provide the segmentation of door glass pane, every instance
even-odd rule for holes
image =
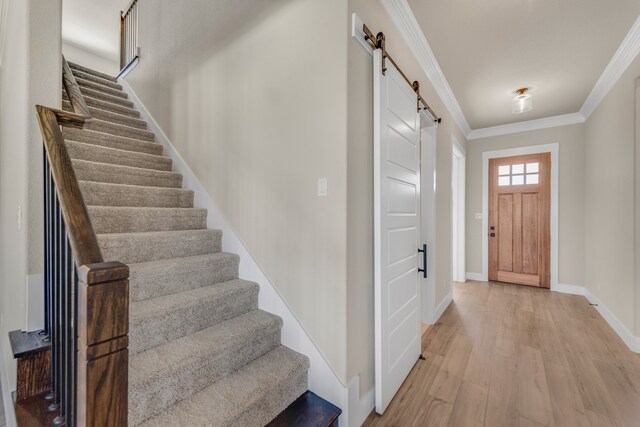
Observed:
[[[539,182],[539,175],[537,174],[529,174],[527,175],[526,176],[526,183],[527,185],[534,184],[538,184]]]
[[[512,174],[523,174],[524,172],[524,164],[514,164],[516,165],[512,165]]]
[[[529,173],[538,173],[539,171],[539,163],[537,162],[533,163],[527,163],[526,168],[526,172]]]
[[[499,167],[499,175],[509,175],[510,173],[510,166],[508,165],[502,165],[500,166]]]
[[[509,186],[510,184],[510,177],[508,176],[500,176],[498,185],[501,186]]]
[[[513,175],[512,178],[512,185],[523,185],[524,183],[524,175]]]

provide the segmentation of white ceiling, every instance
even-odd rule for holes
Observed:
[[[471,128],[476,129],[578,112],[640,12],[640,0],[619,0],[603,2],[599,0],[407,0]],[[533,111],[521,114],[511,114],[512,91],[523,86],[533,87]]]
[[[114,62],[119,62],[119,37],[120,11],[127,7],[130,0],[63,0],[62,25],[62,38],[63,42],[93,53]]]

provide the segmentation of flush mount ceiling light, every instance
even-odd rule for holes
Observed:
[[[515,96],[512,101],[512,113],[517,114],[527,112],[532,110],[532,101],[530,92],[530,88],[526,87],[515,90],[513,93]]]

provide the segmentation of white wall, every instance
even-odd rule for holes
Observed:
[[[346,142],[347,128],[346,99],[347,85],[346,58],[347,8],[342,0],[315,1],[307,0],[242,3],[199,1],[186,8],[178,1],[139,2],[140,44],[143,54],[139,65],[125,78],[211,196],[232,227],[328,361],[341,381],[346,385]],[[328,197],[317,197],[317,179],[328,177]],[[250,11],[243,8],[252,3]],[[220,11],[227,6],[233,10]]]
[[[62,51],[67,61],[75,63],[109,75],[116,76],[119,72],[119,66],[118,62],[111,59],[100,56],[95,53],[67,43],[63,43],[62,47]]]
[[[585,265],[584,260],[584,194],[585,190],[584,179],[584,136],[584,124],[573,125],[469,141],[467,146],[466,209],[466,254],[467,272],[479,274],[483,272],[482,257],[482,220],[474,218],[476,213],[482,213],[482,153],[502,149],[540,145],[554,143],[559,143],[559,219],[558,232],[559,254],[558,283],[583,286]]]
[[[636,136],[640,129],[636,129],[635,115],[636,107],[635,100],[636,80],[640,75],[640,56],[631,65],[586,122],[585,155],[585,265],[585,284],[588,290],[604,304],[629,331],[640,337],[640,326],[638,322],[640,307],[635,306],[634,300],[640,284],[636,282],[635,271],[638,267],[635,254],[636,248],[634,238],[640,224],[635,222],[634,213],[638,208],[638,200],[634,200],[634,182],[640,170],[640,166],[635,160]]]
[[[0,315],[3,321],[0,331],[0,337],[6,369],[1,380],[7,379],[11,389],[15,389],[15,363],[11,355],[8,335],[8,331],[24,328],[26,323],[26,311],[25,290],[27,275],[42,273],[43,252],[42,189],[42,141],[35,113],[35,103],[60,108],[61,98],[61,49],[60,28],[61,0],[9,0],[4,36],[0,72],[0,234],[2,242],[0,246]],[[21,211],[21,228],[18,227],[18,206]]]

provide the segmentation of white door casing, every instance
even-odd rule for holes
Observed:
[[[374,200],[375,330],[375,378],[376,412],[382,414],[398,390],[420,356],[420,292],[418,267],[422,262],[422,256],[418,257],[420,215],[420,120],[417,108],[417,96],[390,61],[385,61],[386,73],[382,73],[382,53],[379,49],[374,51]]]
[[[420,277],[421,284],[421,311],[422,323],[433,324],[438,319],[434,319],[436,304],[435,298],[436,276],[436,262],[435,258],[436,238],[436,208],[435,204],[436,182],[435,166],[436,146],[436,127],[430,118],[425,118],[423,112],[421,135],[421,206],[420,210],[421,218],[420,228],[422,237],[421,241],[427,244],[427,278]],[[430,124],[425,126],[425,122]]]

